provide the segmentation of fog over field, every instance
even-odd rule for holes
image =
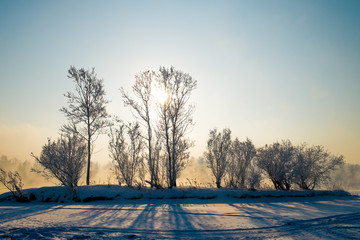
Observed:
[[[37,166],[34,161],[23,161],[5,156],[0,156],[0,166],[5,170],[18,171],[23,178],[24,188],[33,188],[47,186],[56,186],[60,184],[55,178],[48,179],[35,172],[31,171],[32,168],[36,168]],[[179,180],[179,186],[203,188],[215,187],[214,180],[203,158],[198,159],[190,159],[192,160],[189,165],[180,176]],[[329,188],[349,190],[360,190],[360,166],[356,164],[345,164],[333,173],[331,182],[325,187]],[[94,184],[118,184],[115,176],[113,172],[113,164],[110,162],[104,166],[96,162],[93,166]],[[265,181],[262,187],[266,189],[271,189],[272,187],[269,182]],[[0,185],[0,193],[9,191],[2,185]],[[80,186],[85,183],[84,175],[80,182]]]

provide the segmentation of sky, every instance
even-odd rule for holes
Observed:
[[[306,142],[311,145],[322,145],[335,155],[344,155],[346,163],[360,163],[360,1],[240,1],[161,1],[96,1],[92,0],[66,1],[50,1],[0,0],[0,155],[26,160],[31,160],[30,152],[39,154],[48,137],[55,139],[59,136],[59,128],[67,121],[59,109],[67,104],[63,93],[74,90],[73,80],[67,78],[67,71],[72,64],[78,68],[94,69],[104,81],[107,99],[111,101],[108,106],[108,112],[126,121],[133,121],[130,110],[123,105],[119,88],[130,90],[134,80],[134,75],[142,71],[156,70],[161,66],[176,68],[190,74],[199,83],[190,100],[197,106],[193,116],[195,124],[188,136],[196,142],[190,154],[197,159],[205,152],[209,130],[216,126],[220,130],[228,126],[232,131],[232,136],[244,140],[248,137],[258,147],[288,138],[295,144]],[[96,143],[93,158],[95,162],[105,163],[109,161],[106,136],[101,136]]]

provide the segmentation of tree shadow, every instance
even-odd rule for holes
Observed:
[[[27,218],[30,217],[47,213],[61,209],[65,206],[63,205],[56,204],[50,203],[41,203],[37,204],[29,203],[17,203],[16,205],[12,204],[0,204],[0,224]]]
[[[286,199],[275,199],[265,199],[240,200],[219,204],[204,200],[202,203],[191,203],[185,204],[179,201],[171,200],[137,204],[132,202],[114,204],[110,202],[99,202],[95,204],[65,204],[51,203],[29,204],[0,204],[0,224],[7,227],[11,225],[6,223],[16,222],[15,227],[21,227],[21,220],[30,221],[32,217],[39,218],[47,227],[46,219],[60,217],[48,223],[54,227],[72,227],[90,232],[115,232],[125,234],[133,234],[141,236],[162,236],[171,238],[175,237],[197,236],[202,237],[215,235],[221,237],[222,232],[232,236],[239,234],[246,234],[258,236],[259,232],[275,234],[273,236],[289,236],[287,231],[298,231],[300,235],[302,230],[297,227],[305,224],[300,225],[296,222],[322,217],[356,211],[360,211],[360,204],[357,209],[353,201],[348,202],[341,199],[316,199],[312,200]],[[42,214],[46,215],[36,217]]]
[[[171,231],[182,230],[196,230],[192,224],[192,220],[189,216],[189,214],[186,210],[182,208],[180,204],[147,204],[142,211],[132,223],[129,228],[136,230],[140,229],[157,230],[166,230]]]
[[[134,219],[129,227],[129,229],[136,229],[134,230],[143,229],[151,229],[153,230],[155,226],[156,216],[157,210],[156,210],[159,206],[155,204],[147,204],[137,217]]]
[[[88,207],[88,205],[72,206],[66,207],[67,210],[75,210],[75,212],[69,215],[69,219],[75,218],[79,215],[79,211],[81,211],[82,218],[77,221],[77,224],[81,226],[86,226],[97,227],[95,226],[118,228],[129,228],[129,222],[137,216],[143,212],[141,204],[123,205],[119,204],[115,205],[109,205],[107,204],[103,206],[96,205]]]

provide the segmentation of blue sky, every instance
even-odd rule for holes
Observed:
[[[198,157],[204,152],[209,129],[215,127],[221,128],[229,127],[240,140],[250,137],[258,147],[282,139],[291,139],[295,144],[303,142],[322,145],[335,154],[343,154],[348,162],[360,164],[360,1],[355,1],[34,1],[8,1],[0,0],[0,154],[30,160],[30,152],[39,153],[48,136],[56,139],[60,126],[66,121],[59,109],[67,104],[63,94],[74,88],[71,80],[66,78],[69,65],[89,69],[93,67],[104,82],[108,98],[111,102],[108,111],[126,120],[132,120],[130,111],[123,107],[119,87],[130,90],[136,73],[150,69],[157,70],[159,66],[172,66],[190,74],[199,82],[191,100],[197,105],[194,117],[196,124],[189,136],[196,141],[191,155]],[[101,162],[108,161],[106,137],[102,137],[96,146],[94,160]]]

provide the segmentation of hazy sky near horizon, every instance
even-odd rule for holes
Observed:
[[[214,127],[230,127],[233,136],[243,140],[248,136],[258,147],[283,139],[290,139],[296,144],[303,142],[324,146],[334,154],[343,154],[347,162],[360,164],[360,1],[159,1],[38,1],[12,1],[0,0],[0,155],[6,155],[11,158],[30,159],[30,151],[38,154],[48,138],[57,139],[58,129],[67,121],[59,109],[67,104],[63,93],[74,90],[74,84],[66,75],[70,66],[89,69],[94,67],[99,77],[103,78],[109,104],[108,111],[127,121],[132,120],[130,111],[123,106],[119,88],[130,90],[136,73],[147,70],[157,70],[160,66],[173,67],[188,73],[199,82],[190,100],[196,104],[194,119],[196,123],[189,135],[196,142],[191,155],[199,158],[205,149],[209,130]],[[103,135],[96,144],[94,160],[100,162],[108,162],[107,139]]]

